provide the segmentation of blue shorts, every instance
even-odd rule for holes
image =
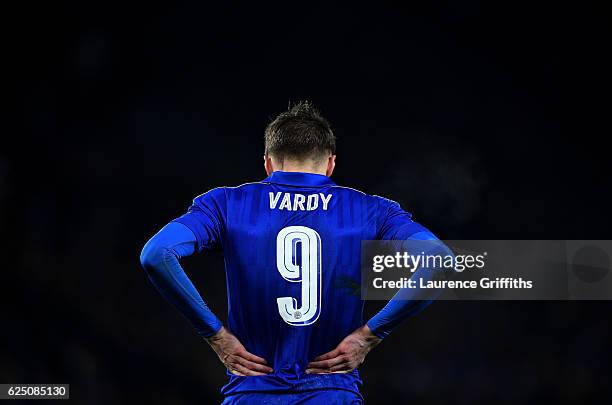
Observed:
[[[339,405],[363,405],[363,398],[357,393],[345,390],[329,389],[319,390],[291,393],[240,393],[227,396],[221,405],[265,404],[263,405],[291,405],[295,404],[306,405],[312,404]]]

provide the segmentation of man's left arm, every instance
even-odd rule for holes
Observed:
[[[221,329],[222,323],[208,307],[180,265],[180,259],[195,253],[196,238],[190,229],[181,223],[175,222],[170,222],[148,241],[144,247],[140,257],[141,263],[149,278],[159,292],[168,301],[184,316],[189,320],[199,334],[205,338],[211,337]]]
[[[228,370],[235,375],[243,376],[264,375],[272,372],[265,359],[248,352],[235,335],[222,326],[221,322],[208,307],[181,266],[180,259],[200,251],[212,249],[220,245],[224,228],[223,210],[225,194],[224,189],[214,189],[196,198],[187,213],[167,225],[147,242],[141,254],[141,263],[151,281],[161,294],[184,316],[189,320],[199,334],[205,338]]]

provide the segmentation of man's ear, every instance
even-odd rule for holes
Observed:
[[[335,168],[335,165],[336,155],[331,155],[328,159],[327,165],[326,174],[327,177],[331,177],[332,174]]]
[[[263,156],[264,160],[264,168],[268,176],[270,176],[273,172],[274,171],[272,159],[269,155],[265,155]]]

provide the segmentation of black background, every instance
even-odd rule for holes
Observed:
[[[0,383],[70,383],[73,402],[94,404],[125,403],[182,404],[219,402],[218,388],[224,383],[223,367],[209,348],[151,286],[137,261],[143,243],[168,221],[183,212],[194,196],[215,187],[262,179],[263,130],[268,121],[287,107],[289,101],[311,99],[331,121],[338,139],[336,182],[397,200],[442,239],[610,239],[610,174],[608,77],[609,22],[602,10],[584,2],[574,4],[470,1],[333,5],[328,2],[218,4],[110,5],[106,2],[29,3],[3,13],[9,27],[3,51],[11,106],[6,123],[16,121],[17,132],[5,125],[0,152],[0,222],[4,266],[0,337]],[[522,402],[550,399],[562,403],[598,402],[609,396],[610,303],[599,302],[437,302],[392,335],[365,360],[363,392],[369,403]],[[226,308],[221,254],[187,259],[184,264],[210,306],[221,316]]]

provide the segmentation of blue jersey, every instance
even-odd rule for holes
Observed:
[[[328,177],[315,174],[277,171],[263,181],[234,187],[216,188],[196,198],[186,214],[174,220],[189,227],[196,236],[198,251],[222,248],[225,260],[228,301],[228,327],[251,353],[265,358],[275,371],[268,376],[244,377],[228,373],[231,381],[221,390],[225,394],[254,391],[294,391],[329,388],[356,390],[361,382],[357,370],[344,374],[311,375],[304,372],[309,361],[335,348],[342,339],[364,324],[361,294],[360,249],[362,240],[389,239],[404,239],[428,231],[417,223],[393,201],[337,185]]]

